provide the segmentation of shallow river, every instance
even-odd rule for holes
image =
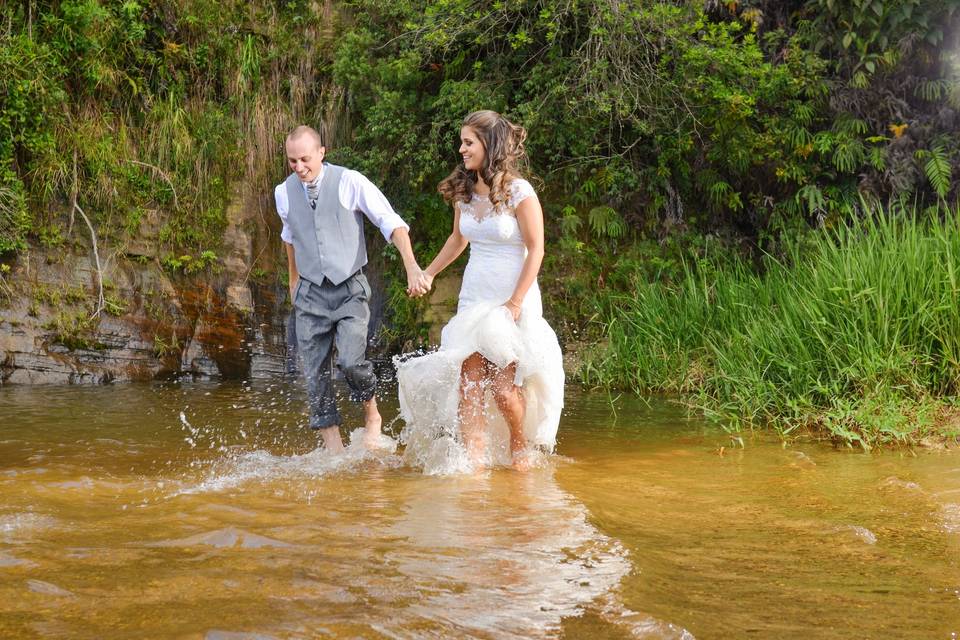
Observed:
[[[338,461],[316,450],[316,438],[303,427],[298,385],[163,385],[0,389],[0,638],[201,638],[220,640],[263,638],[959,638],[960,634],[960,451],[890,451],[874,454],[756,438],[733,450],[724,432],[687,417],[675,407],[570,391],[557,454],[546,466],[524,474],[502,469],[477,476],[430,477],[402,466],[396,455],[349,453]],[[396,415],[395,402],[383,401],[384,416]]]

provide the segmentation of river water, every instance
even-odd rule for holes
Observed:
[[[352,452],[337,460],[316,449],[316,437],[301,426],[303,399],[297,385],[167,384],[102,387],[0,387],[0,638],[197,638],[224,640],[255,638],[957,638],[960,634],[960,451],[899,450],[870,454],[812,443],[788,445],[760,436],[732,449],[728,436],[668,403],[609,398],[570,389],[556,457],[527,474],[502,469],[474,476],[428,476],[402,466],[397,455]],[[382,402],[385,417],[396,415],[395,401]]]

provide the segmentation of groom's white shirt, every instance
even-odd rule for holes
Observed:
[[[396,213],[385,196],[371,181],[358,171],[348,169],[344,169],[339,185],[338,196],[341,205],[348,210],[361,212],[378,228],[388,243],[390,243],[392,234],[397,228],[409,228],[402,218]],[[277,212],[283,223],[280,239],[289,244],[293,244],[292,233],[287,221],[289,210],[289,203],[285,182],[275,186],[275,199]],[[306,192],[306,184],[301,184]]]

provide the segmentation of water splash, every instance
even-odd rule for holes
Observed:
[[[394,468],[401,466],[401,460],[395,453],[396,441],[385,435],[381,435],[384,447],[378,450],[369,450],[364,446],[362,429],[357,429],[351,434],[350,443],[342,453],[334,454],[320,447],[304,454],[278,455],[261,449],[242,452],[228,451],[229,455],[207,462],[201,480],[193,486],[188,485],[178,490],[175,495],[225,491],[251,482],[269,483],[282,479],[314,479],[337,473],[355,472],[371,466]]]

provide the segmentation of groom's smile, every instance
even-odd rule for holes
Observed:
[[[318,139],[314,139],[311,135],[304,134],[286,141],[286,153],[289,167],[298,177],[303,182],[311,182],[322,172],[325,148]]]

